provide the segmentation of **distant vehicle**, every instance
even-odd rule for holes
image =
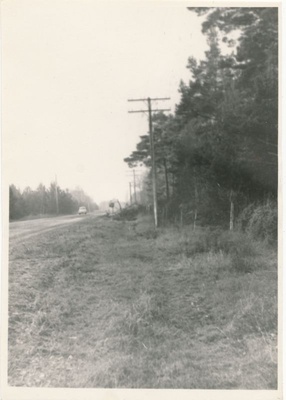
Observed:
[[[83,214],[87,214],[87,210],[85,206],[80,206],[82,207],[79,207],[78,213],[79,215]]]

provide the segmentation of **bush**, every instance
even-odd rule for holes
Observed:
[[[248,225],[247,230],[252,236],[272,242],[277,240],[277,217],[278,212],[276,203],[272,201],[267,201],[267,203],[263,205],[256,207],[251,217]]]
[[[136,220],[137,216],[142,212],[143,207],[139,205],[135,204],[124,208],[121,210],[116,214],[112,217],[116,220],[124,220],[131,221]]]
[[[236,226],[238,230],[246,231],[250,220],[253,214],[256,207],[257,206],[253,203],[252,203],[245,207],[239,215],[236,222]]]
[[[253,237],[257,239],[265,240],[270,243],[277,241],[277,215],[278,217],[277,203],[273,201],[269,200],[266,203],[257,205],[253,204],[250,205],[244,209],[238,218],[238,226],[247,233]]]

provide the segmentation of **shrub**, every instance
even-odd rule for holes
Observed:
[[[245,207],[239,215],[236,222],[236,226],[238,230],[246,231],[250,220],[254,212],[255,208],[256,207],[254,203],[252,203]]]
[[[239,216],[237,221],[238,227],[255,238],[265,240],[269,242],[275,242],[277,239],[277,203],[269,199],[266,203],[262,204],[251,204],[245,208]]]
[[[252,236],[272,242],[277,240],[277,216],[278,212],[276,203],[272,201],[267,201],[266,204],[259,205],[255,208],[248,225],[247,230]]]
[[[135,204],[124,208],[121,210],[116,214],[112,217],[116,220],[124,220],[131,221],[136,220],[137,216],[142,212],[143,207],[139,205]]]

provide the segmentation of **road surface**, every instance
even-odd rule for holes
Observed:
[[[41,233],[55,229],[55,228],[69,224],[76,223],[80,221],[84,218],[93,218],[105,214],[101,211],[97,211],[86,215],[72,215],[56,217],[34,219],[32,220],[19,221],[11,222],[9,225],[9,237],[10,243],[16,244],[24,240]]]

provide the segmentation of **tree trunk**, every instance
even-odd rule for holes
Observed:
[[[165,207],[165,211],[166,225],[168,220],[169,215],[168,210],[168,204],[167,203]]]
[[[174,195],[175,191],[175,175],[176,174],[172,173],[172,195]]]
[[[230,198],[229,196],[230,200],[230,226],[229,224],[230,228],[230,231],[232,231],[234,227],[234,209],[233,194],[234,194],[232,189],[230,192]]]
[[[170,197],[169,186],[169,182],[168,178],[167,165],[165,157],[163,161],[164,167],[165,176],[166,190],[166,194],[167,200],[168,202]]]
[[[197,213],[198,197],[198,193],[197,182],[195,173],[195,169],[194,171],[194,182],[195,198],[195,204],[194,217],[193,228],[195,231],[196,227]]]
[[[195,209],[194,215],[193,230],[197,229],[196,228],[197,213],[197,209]]]

